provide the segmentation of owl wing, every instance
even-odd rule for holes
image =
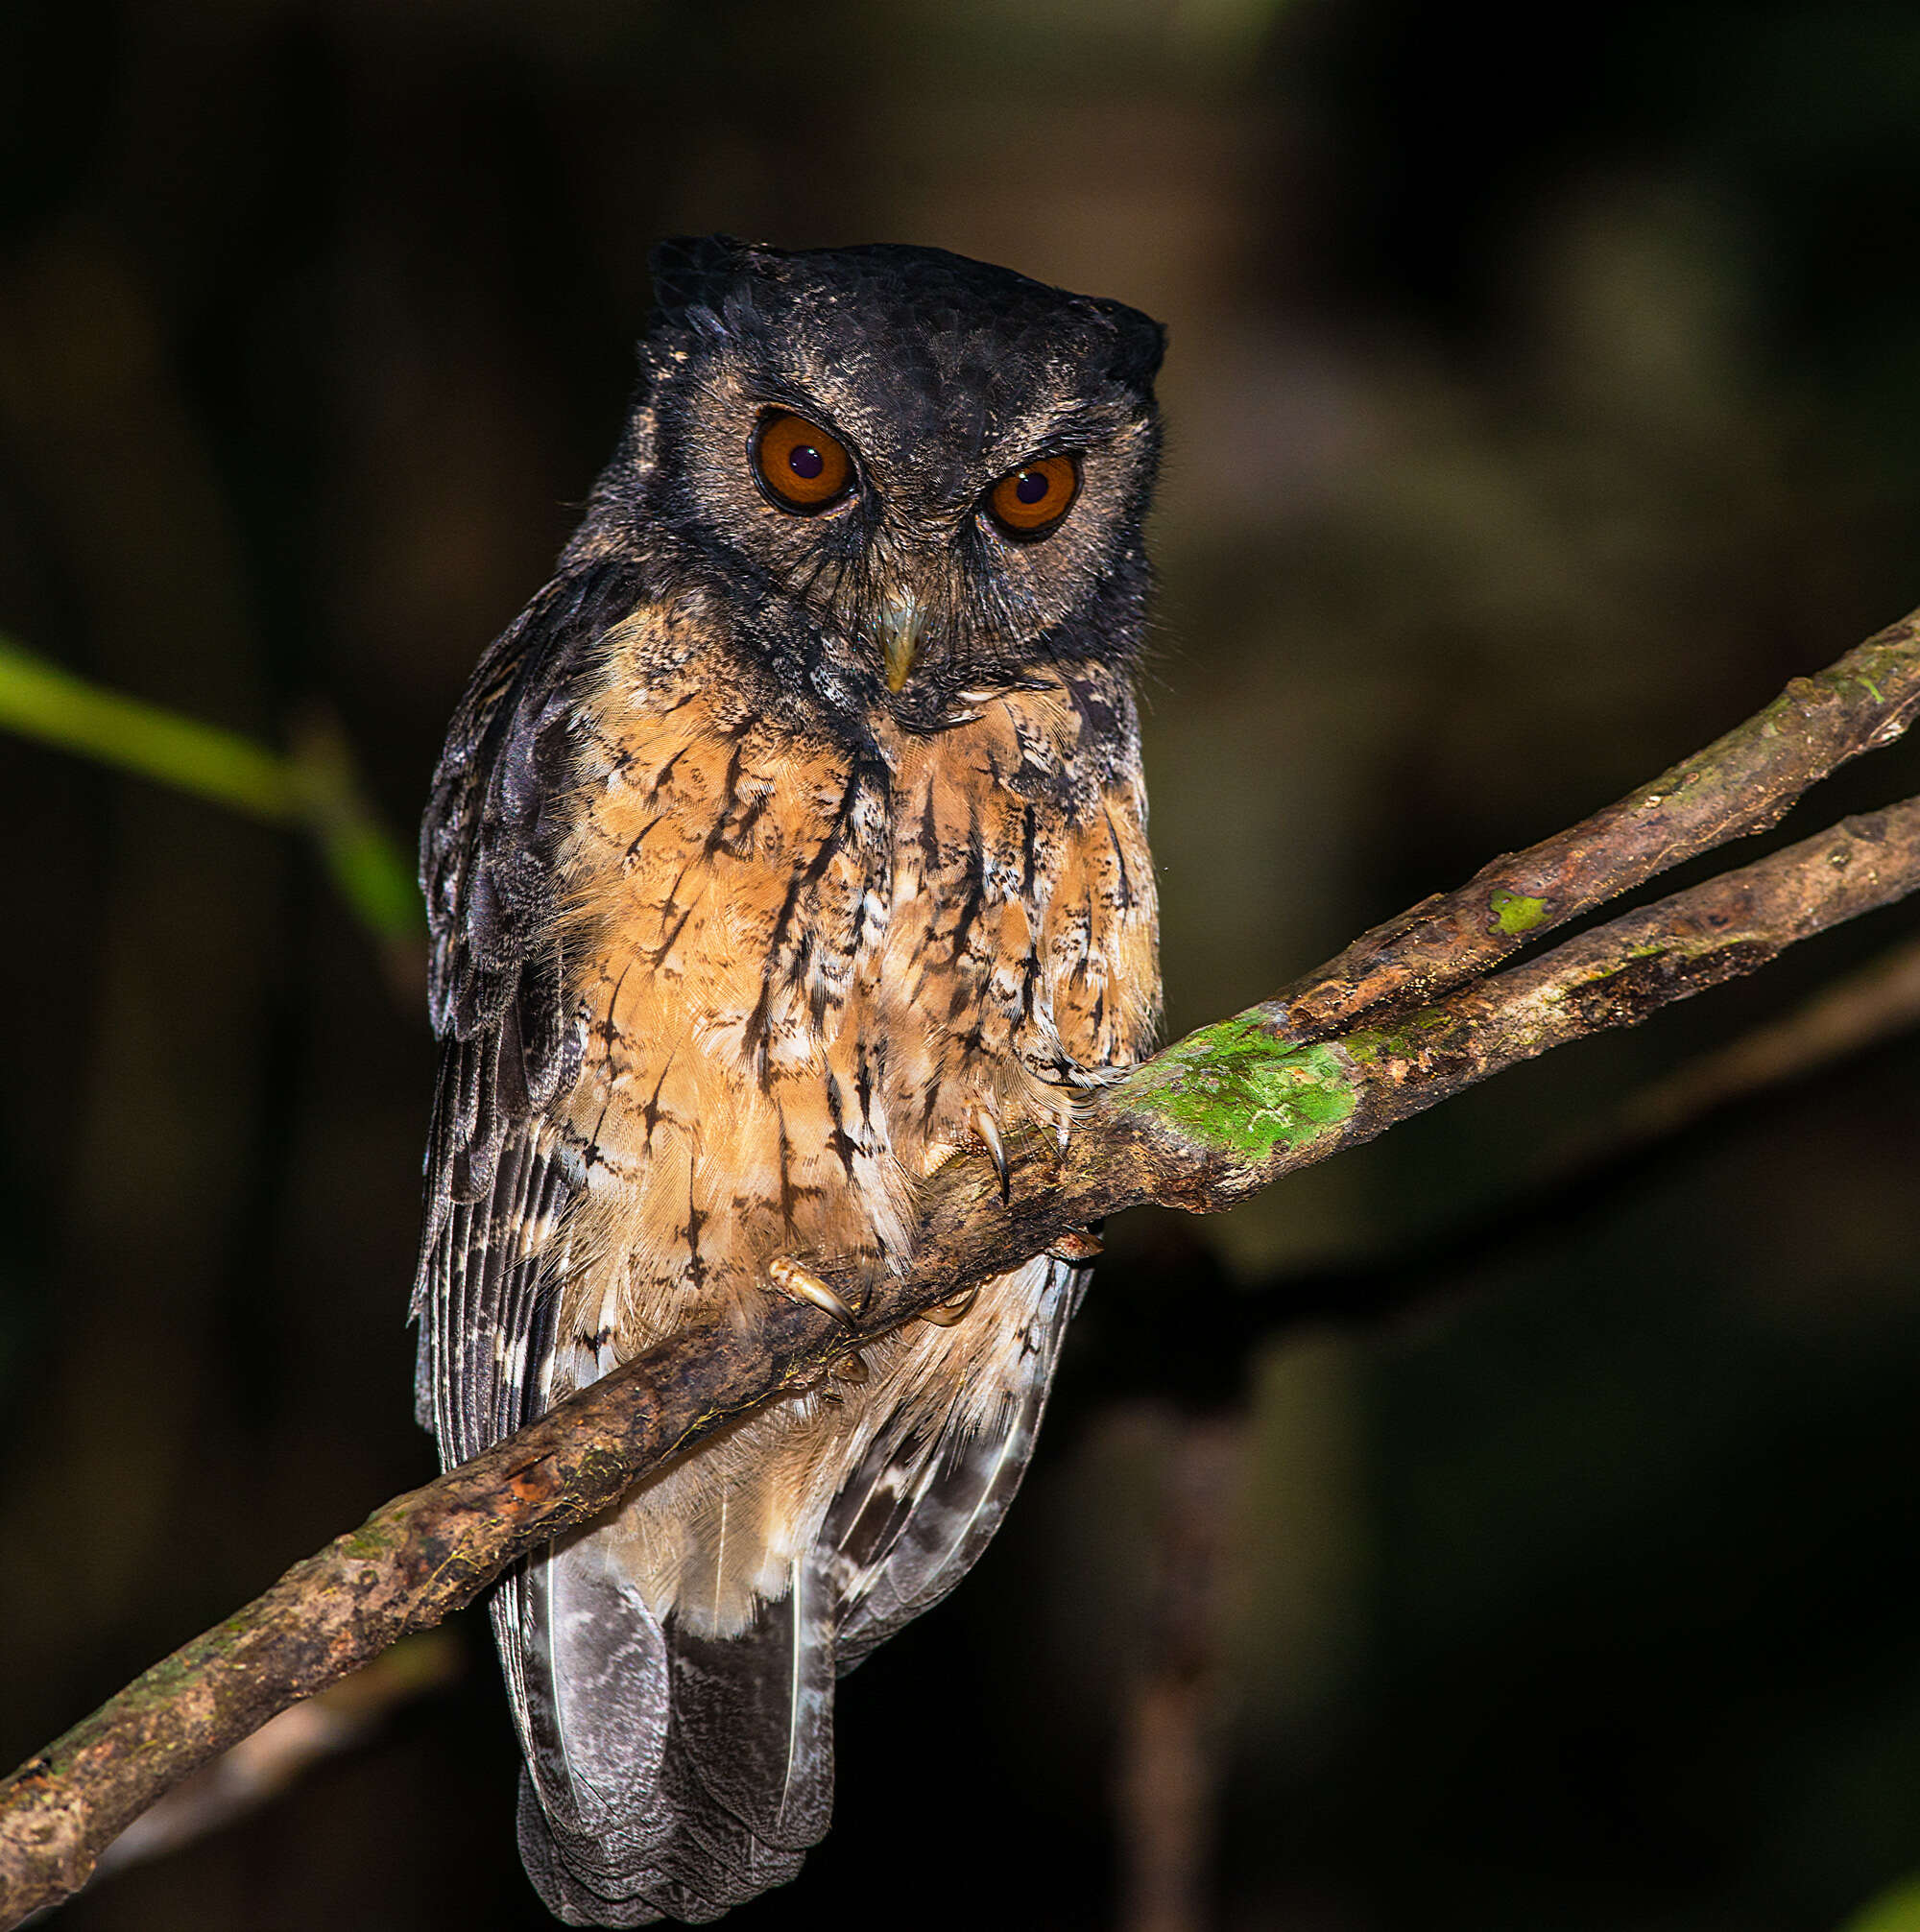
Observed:
[[[1035,1291],[1030,1312],[1011,1339],[1005,1388],[983,1418],[954,1409],[932,1439],[909,1429],[884,1429],[828,1510],[820,1542],[839,1601],[837,1668],[844,1676],[886,1638],[943,1598],[966,1574],[995,1534],[1025,1472],[1044,1413],[1066,1327],[1084,1292],[1088,1273],[1043,1257],[1025,1270]]]
[[[431,1013],[444,1045],[427,1159],[426,1227],[413,1305],[420,1327],[416,1404],[451,1467],[538,1416],[550,1402],[557,1312],[571,1263],[564,1211],[586,1178],[560,1117],[582,1063],[580,1019],[566,1007],[564,935],[552,882],[574,792],[574,730],[600,659],[596,642],[636,606],[633,582],[609,566],[552,584],[484,657],[449,732],[423,831],[421,866],[433,934]],[[551,1907],[574,1923],[645,1923],[666,1913],[697,1923],[791,1875],[825,1828],[831,1651],[828,1587],[816,1558],[798,1561],[791,1587],[744,1637],[710,1644],[663,1628],[599,1539],[587,1531],[536,1554],[501,1578],[489,1604],[524,1758],[519,1834],[528,1872]]]
[[[567,1268],[564,1212],[584,1177],[557,1117],[581,1063],[580,1025],[566,1004],[562,937],[551,879],[569,807],[578,700],[598,660],[598,639],[633,608],[636,590],[626,572],[603,562],[551,583],[484,656],[451,726],[421,834],[421,873],[431,930],[430,1015],[443,1046],[426,1157],[424,1230],[412,1307],[420,1328],[415,1398],[421,1422],[437,1434],[443,1467],[453,1467],[515,1429],[544,1408],[556,1306]],[[505,1578],[492,1603],[516,1717],[525,1738],[531,1719],[521,1633],[525,1571]]]
[[[448,1465],[465,1459],[526,1420],[541,1291],[555,1265],[550,1247],[560,1209],[581,1180],[568,1158],[557,1110],[579,1073],[582,1044],[577,1021],[566,1006],[562,937],[553,879],[559,847],[568,828],[579,700],[599,657],[599,639],[633,607],[634,587],[621,571],[604,563],[551,582],[484,656],[450,727],[422,830],[420,865],[431,933],[429,1005],[443,1050],[427,1152],[424,1229],[412,1309],[420,1325],[417,1402]]]

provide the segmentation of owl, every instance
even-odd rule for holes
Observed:
[[[418,1285],[419,1408],[450,1467],[697,1317],[752,1325],[770,1296],[802,1294],[834,1306],[908,1262],[918,1187],[967,1149],[996,1160],[1016,1125],[1070,1135],[1077,1103],[1145,1055],[1158,1019],[1156,917],[1132,678],[1150,582],[1141,531],[1156,465],[1162,326],[1136,311],[938,250],[893,245],[792,252],[718,237],[662,245],[638,385],[622,438],[550,580],[484,656],[452,723],[421,836],[432,930],[431,1015],[442,1044]],[[1026,1466],[1082,1274],[1045,1255],[867,1344],[835,1373],[729,1424],[641,1483],[613,1515],[534,1554],[495,1586],[491,1611],[522,1753],[519,1847],[541,1898],[569,1924],[703,1922],[795,1873],[830,1817],[834,1680],[955,1585],[993,1536]]]

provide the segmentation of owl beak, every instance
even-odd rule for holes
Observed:
[[[890,690],[897,695],[903,689],[918,660],[926,627],[926,610],[911,598],[889,603],[882,610],[876,626],[882,648],[885,680]]]

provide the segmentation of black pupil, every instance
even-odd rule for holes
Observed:
[[[1014,494],[1022,505],[1031,506],[1038,504],[1048,494],[1050,484],[1044,473],[1037,470],[1027,470],[1020,473],[1015,481]]]
[[[826,466],[825,459],[819,449],[809,444],[802,444],[791,450],[788,459],[788,465],[796,475],[804,480],[811,481],[820,477]]]

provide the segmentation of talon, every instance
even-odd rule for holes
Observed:
[[[1009,1168],[1004,1143],[996,1119],[984,1107],[975,1107],[972,1116],[972,1126],[989,1157],[996,1175],[1003,1205],[1010,1203]]]
[[[1045,1251],[1051,1258],[1070,1263],[1081,1263],[1090,1261],[1104,1252],[1104,1241],[1091,1228],[1068,1231]]]
[[[828,1372],[837,1378],[854,1384],[864,1383],[869,1379],[870,1373],[869,1366],[861,1352],[857,1349],[830,1364]]]
[[[960,1295],[948,1300],[920,1311],[916,1319],[937,1326],[948,1327],[954,1325],[970,1313],[980,1292],[976,1283]]]
[[[855,1326],[854,1313],[834,1289],[789,1256],[779,1256],[767,1264],[766,1276],[774,1286],[793,1299],[805,1300],[821,1308],[849,1328]]]

